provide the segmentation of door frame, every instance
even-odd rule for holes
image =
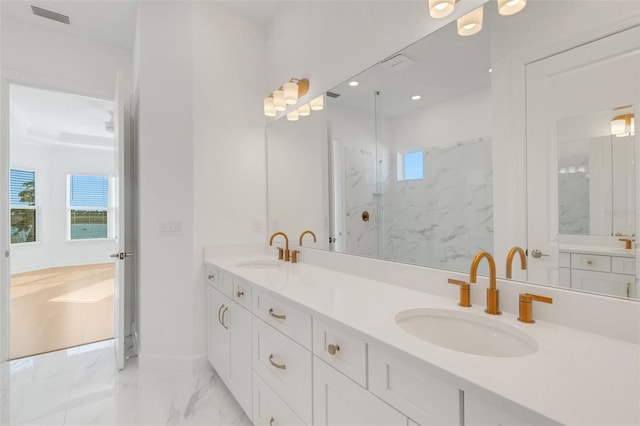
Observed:
[[[10,348],[10,286],[11,282],[10,257],[6,255],[11,249],[9,230],[10,226],[9,201],[10,140],[9,87],[14,84],[113,101],[113,94],[103,88],[93,87],[86,85],[33,74],[4,69],[0,69],[0,175],[4,183],[0,188],[0,305],[0,363],[9,360]]]

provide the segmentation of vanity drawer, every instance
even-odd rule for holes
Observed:
[[[259,375],[254,374],[253,381],[253,423],[256,425],[287,425],[296,426],[309,424],[302,421],[289,406],[285,403],[276,394],[262,379]]]
[[[343,328],[332,325],[328,322],[321,321],[314,317],[313,326],[313,350],[314,354],[365,388],[367,387],[367,369],[366,365],[367,345],[365,341]]]
[[[595,271],[606,272],[611,272],[611,257],[604,255],[595,255],[587,254],[571,253],[571,265],[572,269],[578,269]]]
[[[217,280],[217,285],[216,287],[221,293],[230,298],[232,298],[233,292],[233,276],[229,272],[222,270],[218,270]]]
[[[615,256],[611,258],[612,266],[612,272],[621,274],[634,275],[636,274],[635,267],[635,257],[615,257]]]
[[[212,265],[207,264],[205,268],[205,279],[208,285],[210,285],[217,289],[218,289],[219,273],[218,269]]]
[[[253,310],[254,314],[272,326],[308,349],[311,350],[311,315],[300,308],[280,298],[271,296],[261,291],[254,289],[253,294]]]
[[[251,292],[252,288],[250,284],[246,281],[242,279],[237,277],[233,277],[233,300],[246,309],[251,311]]]
[[[410,356],[393,350],[369,345],[369,387],[370,391],[404,414],[423,426],[432,425],[460,425],[460,403],[461,397],[458,388],[439,377],[437,372],[428,368],[425,364]]]
[[[253,356],[253,369],[305,422],[310,423],[312,416],[312,385],[311,381],[312,367],[312,356],[311,352],[259,319],[254,317],[253,322],[254,333]]]

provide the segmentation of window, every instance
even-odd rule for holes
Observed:
[[[415,151],[399,152],[397,156],[397,172],[398,181],[423,179],[423,167],[424,163],[422,150]]]
[[[11,227],[11,244],[37,242],[37,228],[36,223],[37,217],[36,202],[36,185],[35,172],[15,169],[10,169],[10,205]]]
[[[109,235],[109,178],[105,176],[69,175],[68,180],[69,240],[93,239],[106,239]]]

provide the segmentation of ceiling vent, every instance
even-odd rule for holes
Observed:
[[[328,91],[327,93],[326,93],[328,97],[334,98],[338,98],[340,95],[340,94]]]
[[[53,20],[65,24],[70,25],[70,17],[59,13],[48,10],[35,6],[31,5],[31,8],[34,15]]]
[[[385,68],[392,71],[397,71],[406,68],[410,66],[415,62],[407,56],[400,54],[398,54],[380,63]]]

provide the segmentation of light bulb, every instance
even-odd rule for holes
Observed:
[[[299,114],[297,110],[296,110],[289,112],[287,115],[287,120],[292,121],[298,121],[299,117]]]
[[[284,93],[283,89],[279,89],[273,92],[274,107],[276,111],[285,111],[286,107],[286,104],[284,98]]]
[[[443,18],[449,15],[453,12],[455,4],[455,0],[429,0],[429,13],[431,17],[436,18]]]
[[[272,117],[276,116],[277,113],[274,106],[273,97],[269,96],[264,99],[264,115],[268,117]]]
[[[284,97],[284,101],[286,105],[296,105],[298,98],[298,84],[294,82],[290,81],[285,83],[283,87]]]
[[[519,12],[524,9],[527,3],[527,0],[498,0],[498,11],[500,15],[506,16],[515,14]]]
[[[477,33],[482,29],[483,17],[483,5],[458,19],[457,22],[458,34],[461,36],[468,36],[473,35]]]
[[[309,116],[311,112],[311,108],[309,104],[304,104],[298,108],[298,112],[300,116]]]
[[[310,105],[311,110],[315,111],[319,111],[323,110],[324,104],[324,95],[321,95],[311,100]]]

